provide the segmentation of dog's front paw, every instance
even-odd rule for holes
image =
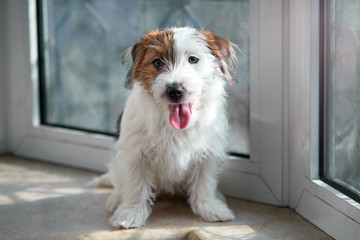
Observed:
[[[109,224],[114,227],[121,228],[135,228],[140,227],[144,225],[147,219],[150,214],[150,209],[149,211],[146,207],[126,208],[122,208],[121,205],[120,205],[109,220]]]
[[[235,217],[232,211],[227,207],[225,203],[216,199],[217,200],[207,201],[199,201],[192,206],[194,212],[197,214],[206,221],[214,222],[219,221],[229,221],[234,219]]]

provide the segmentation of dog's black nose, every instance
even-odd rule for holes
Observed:
[[[169,85],[168,85],[166,90],[166,94],[169,99],[174,102],[177,102],[181,100],[184,95],[185,90],[184,89],[179,83],[173,83]]]

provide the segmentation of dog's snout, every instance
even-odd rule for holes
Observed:
[[[174,102],[177,102],[181,100],[184,95],[185,91],[185,89],[180,85],[182,84],[177,83],[173,83],[169,85],[168,85],[166,90],[166,94],[169,99]]]

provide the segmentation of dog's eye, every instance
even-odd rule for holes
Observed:
[[[156,69],[159,69],[157,70],[161,69],[161,67],[165,64],[158,58],[156,59],[152,62],[152,63]]]
[[[188,60],[188,61],[190,64],[194,64],[198,63],[199,59],[198,58],[194,56],[190,56]]]

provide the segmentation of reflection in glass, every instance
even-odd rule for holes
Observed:
[[[327,6],[326,35],[326,59],[325,100],[326,104],[325,115],[325,144],[324,177],[329,180],[343,187],[359,197],[360,195],[360,2],[355,0],[347,0],[345,1],[334,1],[333,4]]]
[[[39,8],[42,21],[40,40],[42,44],[43,61],[42,104],[42,123],[52,125],[82,129],[107,133],[114,133],[117,116],[122,112],[127,95],[123,80],[127,71],[121,63],[121,53],[133,44],[145,33],[152,29],[163,29],[168,27],[189,25],[201,29],[213,30],[215,34],[230,40],[241,48],[242,52],[237,76],[238,82],[237,86],[229,88],[230,92],[229,120],[231,124],[230,151],[240,153],[249,154],[249,17],[249,1],[242,0],[238,1],[202,0],[187,1],[147,0],[80,0],[74,1],[52,0],[42,0]]]

